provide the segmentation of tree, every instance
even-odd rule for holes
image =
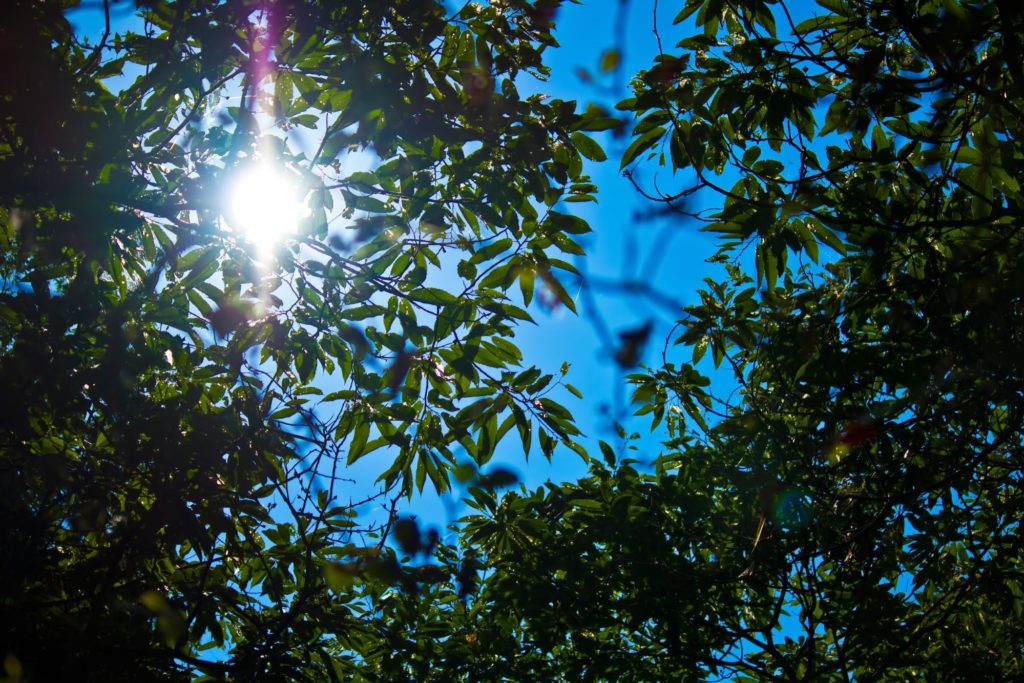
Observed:
[[[673,46],[664,43],[654,64],[633,80],[634,95],[617,106],[637,117],[622,162],[641,192],[676,218],[719,235],[722,278],[705,282],[700,303],[682,313],[662,364],[632,375],[636,412],[665,427],[664,446],[651,469],[631,458],[629,437],[592,455],[590,477],[503,496],[474,491],[475,514],[465,518],[463,544],[484,553],[486,568],[461,638],[441,646],[464,652],[463,677],[469,680],[688,680],[712,677],[745,680],[1004,680],[1024,674],[1024,555],[1022,551],[1022,438],[1024,245],[1021,233],[1024,83],[1019,51],[1024,25],[1015,5],[1005,2],[819,0],[813,11],[784,2],[687,0],[675,20],[696,33]],[[668,166],[680,189],[664,193],[644,182],[643,168]],[[697,210],[695,197],[719,199],[713,210]],[[713,368],[733,381],[712,385]]]
[[[604,155],[583,132],[620,128],[612,112],[516,94],[515,74],[542,71],[555,3],[471,3],[450,17],[430,1],[335,8],[285,2],[142,2],[143,27],[86,44],[54,4],[15,2],[0,29],[7,69],[0,94],[4,281],[0,303],[2,410],[3,644],[8,679],[397,680],[1004,679],[1022,676],[1021,419],[1024,266],[1020,234],[1023,21],[1009,2],[821,0],[816,10],[781,3],[686,0],[676,22],[696,35],[662,48],[618,110],[636,118],[622,162],[639,190],[669,215],[720,236],[722,273],[681,316],[662,363],[631,375],[637,409],[665,439],[651,468],[632,458],[630,434],[587,455],[565,410],[544,393],[559,379],[525,367],[510,337],[527,313],[511,302],[510,288],[530,302],[537,281],[571,308],[557,275],[586,225],[557,206],[592,196],[579,154]],[[377,528],[360,522],[342,467],[368,456],[381,459],[379,501],[464,480],[473,507],[455,547],[392,514]],[[221,193],[239,171],[266,161],[306,190],[311,213],[286,243],[263,252],[235,229]],[[583,480],[498,495],[502,476],[478,473],[507,434],[549,455],[561,443],[585,455],[592,470]],[[371,148],[381,161],[371,173],[345,170],[346,152]],[[679,189],[666,194],[644,180],[648,167],[666,167]],[[720,200],[712,211],[698,210],[695,198]]]
[[[0,375],[3,385],[0,440],[1,634],[6,680],[340,680],[362,675],[383,680],[400,666],[401,644],[391,639],[387,601],[424,583],[445,581],[468,592],[476,560],[442,549],[426,569],[402,566],[389,535],[409,554],[432,549],[437,540],[394,514],[375,525],[357,518],[367,500],[388,504],[428,485],[445,493],[460,452],[472,462],[456,472],[469,478],[510,432],[528,451],[535,438],[545,456],[578,434],[565,409],[545,395],[560,379],[526,366],[512,339],[516,323],[531,320],[509,291],[529,302],[537,286],[573,307],[556,273],[573,270],[558,255],[580,253],[575,236],[589,229],[559,203],[592,199],[580,154],[601,152],[582,131],[600,129],[603,121],[574,113],[574,104],[516,92],[519,73],[544,77],[554,3],[469,4],[450,16],[438,2],[354,3],[138,0],[136,21],[117,27],[131,7],[113,0],[90,4],[101,31],[75,31],[65,15],[76,3],[17,0],[6,5],[0,38],[6,68],[0,78],[0,270]],[[303,197],[308,211],[293,234],[270,248],[246,237],[224,191],[255,167]],[[352,490],[344,467],[369,456],[378,460],[379,490]],[[372,171],[347,171],[347,155],[369,149],[378,161]]]

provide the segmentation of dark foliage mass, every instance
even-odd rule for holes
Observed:
[[[638,119],[621,165],[677,169],[678,190],[636,186],[673,217],[720,236],[721,278],[705,283],[698,305],[687,309],[661,365],[632,376],[638,412],[667,427],[668,438],[651,474],[608,447],[584,480],[495,500],[481,496],[465,542],[482,546],[492,570],[478,598],[481,628],[519,658],[497,653],[499,678],[664,680],[715,677],[766,680],[1002,680],[1023,674],[1021,498],[1024,367],[1022,361],[1021,127],[1024,85],[1018,53],[1024,26],[1012,3],[903,2],[859,3],[823,0],[814,9],[756,2],[686,2],[675,19],[697,34],[662,49],[654,64],[633,80],[633,96],[617,106]],[[734,378],[735,392],[713,392],[701,370],[722,367]]]
[[[457,452],[483,467],[503,436],[550,452],[577,434],[565,409],[544,394],[560,380],[525,366],[512,338],[513,324],[531,317],[512,301],[541,287],[572,305],[554,272],[572,270],[558,255],[581,251],[574,238],[588,226],[555,205],[591,193],[576,146],[589,124],[568,103],[517,94],[518,73],[545,74],[540,52],[552,42],[547,14],[524,2],[466,8],[452,17],[437,3],[165,2],[138,2],[139,18],[118,30],[135,8],[124,2],[85,7],[105,30],[89,36],[74,31],[59,2],[7,2],[0,32],[4,61],[0,99],[2,221],[0,511],[2,547],[0,637],[11,680],[170,680],[202,675],[240,680],[341,680],[396,656],[378,603],[386,591],[445,579],[469,586],[474,561],[439,551],[437,571],[403,569],[385,541],[394,519],[376,529],[356,517],[363,500],[386,505],[425,486],[448,491]],[[277,165],[281,177],[305,188],[310,213],[292,238],[274,249],[250,243],[222,217],[233,174],[257,162]],[[345,468],[364,457],[377,463],[358,490],[346,481]],[[380,161],[373,172],[348,170],[347,158],[367,149]]]
[[[1023,438],[1024,248],[1021,235],[1024,17],[1013,2],[819,0],[816,6],[744,0],[680,1],[673,42],[654,25],[660,53],[614,110],[517,93],[518,74],[543,75],[559,3],[503,0],[451,10],[430,0],[371,3],[140,0],[132,30],[110,28],[125,3],[94,5],[107,29],[89,39],[72,29],[59,2],[12,1],[0,26],[0,88],[0,647],[6,680],[446,681],[451,680],[1006,680],[1024,676]],[[594,199],[582,162],[606,157],[590,132],[628,132],[621,166],[662,218],[718,236],[719,277],[706,281],[654,365],[639,365],[653,326],[627,331],[613,361],[632,372],[633,407],[662,443],[659,453],[637,453],[632,442],[587,444],[551,391],[563,380],[526,365],[513,336],[533,297],[574,308],[564,283],[581,276],[569,262],[588,226],[565,207]],[[305,191],[311,212],[288,240],[262,249],[231,228],[223,192],[238,169],[271,161]],[[512,478],[487,463],[502,440],[526,452],[576,451],[591,467],[581,480],[500,494]],[[428,486],[442,493],[465,485],[472,511],[444,537],[394,513],[397,501]],[[345,160],[366,149],[379,160],[373,171],[351,171]],[[380,476],[371,492],[346,479],[350,465]],[[366,500],[393,511],[381,519],[359,515]],[[608,51],[600,69],[621,71],[620,51]]]

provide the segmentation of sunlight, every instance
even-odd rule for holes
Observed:
[[[259,248],[269,248],[283,238],[296,233],[300,221],[309,215],[310,211],[298,184],[286,174],[267,163],[259,163],[238,171],[228,187],[229,196],[226,219],[231,228],[242,234]]]

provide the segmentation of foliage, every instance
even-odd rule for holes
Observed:
[[[668,430],[653,469],[640,466],[630,450],[603,444],[587,479],[497,497],[480,491],[465,525],[464,543],[486,553],[488,573],[472,601],[479,668],[468,679],[555,680],[688,680],[706,677],[767,680],[1006,680],[1023,674],[1022,437],[1024,244],[1020,233],[1024,83],[1019,52],[1024,24],[1015,4],[1004,2],[820,0],[814,10],[778,3],[687,0],[676,22],[696,33],[662,52],[633,82],[634,95],[618,107],[638,117],[622,162],[639,190],[683,220],[720,236],[721,279],[707,281],[698,304],[685,310],[663,364],[632,376],[637,411]],[[649,164],[668,167],[681,189],[669,194],[646,188],[641,171]]]
[[[83,10],[72,2],[17,0],[5,5],[0,41],[6,67],[0,79],[0,349],[0,412],[1,646],[8,680],[181,680],[199,677],[238,680],[338,680],[388,669],[402,648],[391,639],[386,595],[443,580],[469,587],[476,562],[441,549],[433,564],[417,569],[398,562],[437,544],[391,514],[380,528],[358,519],[359,511],[429,487],[446,492],[460,452],[478,468],[505,437],[549,455],[578,434],[565,408],[545,395],[561,380],[527,366],[512,340],[515,325],[531,316],[513,302],[541,287],[572,308],[556,272],[574,270],[559,255],[581,253],[575,238],[589,228],[559,203],[592,199],[580,156],[603,154],[585,134],[595,123],[574,113],[574,104],[516,92],[519,73],[545,77],[540,54],[551,44],[552,3],[468,4],[452,16],[432,0],[373,3],[138,0],[138,18],[117,29],[132,6],[106,0]],[[303,187],[311,212],[293,236],[274,248],[253,244],[222,219],[233,174],[258,160]],[[365,458],[379,479],[377,491],[348,487],[344,468]],[[90,37],[72,29],[64,10],[96,14],[103,29]],[[379,160],[373,171],[351,172],[346,159],[362,149]],[[384,542],[400,530],[398,551]]]
[[[1020,230],[1024,23],[1010,2],[820,0],[817,8],[756,1],[685,0],[676,23],[695,35],[661,49],[618,110],[636,119],[621,163],[640,191],[678,220],[720,236],[721,274],[682,315],[661,365],[632,374],[637,409],[666,440],[650,467],[629,435],[586,456],[592,471],[579,481],[497,495],[507,476],[481,469],[503,437],[549,456],[559,442],[581,452],[568,412],[545,394],[559,379],[526,367],[510,338],[537,286],[573,307],[558,278],[586,225],[558,204],[592,197],[580,159],[605,157],[584,131],[621,130],[621,120],[595,107],[579,117],[571,103],[516,94],[518,72],[541,74],[556,2],[469,4],[450,18],[436,3],[164,2],[149,0],[142,29],[84,44],[54,3],[14,2],[0,31],[8,69],[2,80],[2,344],[2,634],[7,678],[307,680],[683,680],[712,677],[782,680],[1008,679],[1022,676],[1021,425],[1024,264]],[[313,212],[293,239],[266,254],[224,225],[221,189],[255,157],[271,158],[307,187]],[[379,529],[359,521],[360,497],[383,504],[428,485],[444,493],[454,478],[467,485],[473,512],[460,523],[458,547],[392,514]],[[344,466],[378,462],[379,492],[346,489]],[[372,172],[348,172],[346,156],[369,148],[381,161]],[[665,194],[644,182],[651,165],[678,181],[680,190]]]

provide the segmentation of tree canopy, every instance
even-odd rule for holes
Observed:
[[[467,6],[451,16],[438,2],[137,2],[138,20],[122,31],[110,27],[131,5],[107,1],[90,7],[102,30],[91,36],[74,31],[63,11],[76,3],[17,1],[6,7],[0,38],[6,65],[0,96],[3,290],[0,294],[2,413],[3,636],[9,679],[69,680],[82,673],[108,680],[169,680],[202,674],[239,680],[324,680],[344,678],[388,655],[373,617],[375,600],[394,584],[416,585],[385,541],[394,519],[374,530],[355,517],[363,500],[387,503],[428,486],[447,492],[459,450],[481,467],[506,435],[547,454],[578,433],[565,410],[544,391],[559,380],[524,364],[512,338],[514,325],[531,317],[510,295],[529,301],[538,286],[573,306],[555,272],[573,268],[558,256],[581,251],[575,239],[588,225],[556,205],[591,198],[579,151],[600,151],[580,130],[596,127],[569,103],[516,92],[519,72],[544,77],[543,49],[553,43],[549,10],[524,2]],[[279,245],[256,244],[234,221],[226,189],[252,168],[270,166],[273,183],[293,184],[306,197],[309,213]],[[347,486],[346,466],[375,457],[379,491]],[[366,149],[378,160],[372,171],[349,171],[347,156]]]
[[[97,36],[74,31],[60,2],[14,1],[0,29],[7,70],[0,77],[0,338],[1,342],[0,519],[0,629],[7,680],[695,680],[1002,680],[1024,674],[1024,582],[1021,541],[1024,244],[1020,232],[1024,20],[1010,2],[818,0],[817,7],[757,0],[680,1],[676,44],[655,24],[659,55],[614,110],[517,92],[520,73],[544,78],[558,2],[509,0],[450,9],[429,0],[375,3],[138,1],[139,23],[124,31],[110,29],[120,3],[102,2]],[[531,367],[513,341],[536,291],[574,309],[564,284],[588,226],[567,207],[594,199],[582,162],[606,157],[591,134],[627,126],[621,168],[664,218],[717,236],[719,273],[679,317],[660,359],[630,374],[635,409],[662,445],[655,454],[625,431],[619,443],[587,442],[549,390],[564,380]],[[308,203],[292,234],[262,244],[240,227],[226,190],[253,168],[269,168]],[[575,451],[591,468],[581,480],[499,493],[505,474],[485,467],[503,439],[546,454]],[[464,482],[471,510],[447,541],[394,513],[398,502],[429,486],[442,494]],[[347,471],[373,461],[379,489],[354,489]],[[359,517],[366,499],[391,507],[382,521]],[[352,171],[347,158],[372,151],[374,169]]]
[[[685,310],[661,363],[631,377],[637,410],[667,433],[652,473],[604,443],[586,479],[504,497],[480,496],[464,542],[482,546],[492,569],[478,599],[480,625],[522,659],[498,655],[513,679],[687,680],[708,677],[766,680],[998,680],[1021,675],[1024,659],[1021,529],[1022,420],[1021,217],[1021,15],[1008,3],[909,2],[863,3],[821,0],[815,10],[765,2],[686,2],[675,19],[696,33],[669,47],[633,81],[634,95],[617,106],[637,118],[621,165],[629,172],[655,165],[677,171],[678,190],[655,189],[635,173],[636,187],[678,219],[720,236],[721,279],[707,281],[698,304]],[[735,381],[720,392],[706,375],[721,366]]]

